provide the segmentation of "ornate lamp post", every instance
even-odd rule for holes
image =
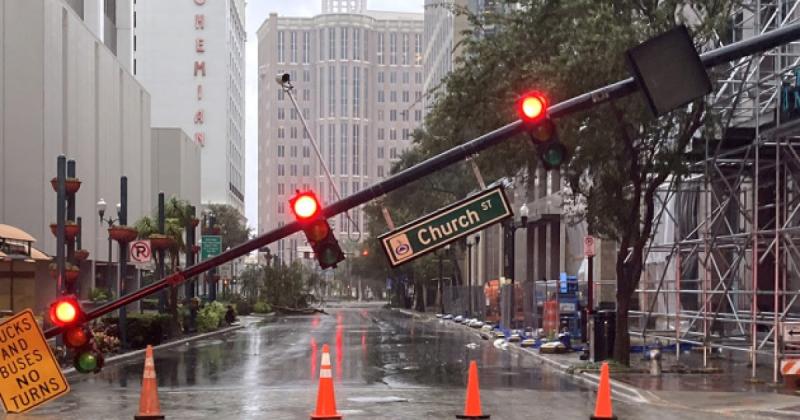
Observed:
[[[119,216],[121,209],[121,204],[117,202],[116,206],[117,218],[115,219],[110,217],[106,218],[105,215],[107,208],[107,203],[102,197],[96,204],[96,206],[99,218],[101,224],[105,222],[108,226],[108,228],[112,228],[119,220]],[[108,255],[106,275],[106,281],[107,285],[111,290],[112,264],[112,238],[109,234],[108,239]]]

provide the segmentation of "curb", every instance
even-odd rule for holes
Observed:
[[[587,372],[573,373],[566,373],[570,366],[553,359],[549,358],[534,351],[517,345],[510,345],[508,348],[514,351],[529,355],[570,377],[574,378],[578,381],[595,388],[599,388],[600,379],[599,375]],[[640,390],[627,384],[614,379],[610,379],[612,392],[617,398],[624,398],[633,402],[648,403],[649,399],[644,396]],[[438,320],[438,318],[408,310],[399,308],[390,308],[393,310],[410,317],[415,318],[426,318],[432,320]],[[482,339],[481,335],[471,328],[458,324],[452,325],[465,328],[471,333],[477,337]],[[445,323],[448,325],[453,323]]]
[[[195,335],[159,345],[153,347],[154,350],[158,350],[170,348],[193,341],[212,337],[245,328],[245,325],[237,325],[205,333]],[[113,356],[106,359],[105,360],[104,366],[108,366],[111,363],[125,361],[136,357],[141,356],[145,353],[146,349],[137,350]],[[73,366],[72,367],[61,370],[65,377],[74,377],[78,373]]]

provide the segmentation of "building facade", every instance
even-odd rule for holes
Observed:
[[[244,215],[244,162],[245,144],[244,140],[245,120],[244,108],[245,58],[245,0],[208,1],[204,0],[136,0],[133,11],[133,74],[152,94],[152,118],[154,127],[177,127],[186,132],[202,149],[202,202],[207,203],[231,204]]]
[[[56,219],[56,195],[49,182],[56,175],[56,162],[59,154],[76,161],[76,176],[83,182],[76,196],[76,216],[82,218],[82,247],[90,252],[90,260],[84,266],[81,291],[85,297],[93,284],[96,263],[109,260],[106,226],[99,224],[96,203],[101,197],[113,208],[120,200],[120,176],[128,177],[128,217],[131,224],[152,211],[153,197],[150,160],[152,143],[150,126],[150,96],[102,39],[98,38],[71,5],[59,0],[27,0],[0,2],[0,109],[0,223],[15,226],[29,233],[37,240],[36,246],[52,256],[56,250],[56,240],[49,227]],[[37,311],[55,295],[53,280],[47,274],[44,279],[37,278]]]
[[[308,18],[280,17],[272,13],[258,31],[259,55],[259,232],[263,233],[292,220],[287,201],[296,190],[312,189],[327,203],[337,201],[337,195],[344,197],[369,186],[388,175],[392,165],[411,144],[412,133],[422,122],[423,67],[422,62],[423,14],[367,11],[363,2],[346,2],[323,0],[323,14]],[[333,184],[329,183],[308,136],[290,99],[274,78],[279,73],[289,73],[299,107],[318,143],[322,157],[332,176]],[[342,235],[364,228],[363,213],[354,208],[351,221],[344,215],[330,220],[332,227]],[[285,260],[293,260],[306,240],[298,235],[278,243],[275,253]]]

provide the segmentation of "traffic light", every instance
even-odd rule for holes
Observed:
[[[296,219],[301,225],[303,230],[319,264],[322,269],[335,268],[338,263],[345,259],[344,255],[336,239],[330,226],[323,215],[322,208],[315,194],[311,191],[301,192],[298,191],[295,196],[290,199],[290,207]]]
[[[85,324],[85,315],[75,295],[67,295],[59,298],[50,305],[50,318],[53,324],[64,329],[62,338],[65,345],[74,355],[73,364],[77,371],[83,373],[96,373],[101,370],[104,362],[103,354],[98,350],[91,330]]]
[[[557,131],[555,125],[548,115],[548,109],[549,103],[546,96],[539,92],[534,91],[521,96],[517,103],[517,110],[519,116],[525,124],[529,133],[532,142],[536,148],[539,154],[541,162],[546,170],[556,169],[566,161],[568,157],[568,153],[566,147],[559,141]]]

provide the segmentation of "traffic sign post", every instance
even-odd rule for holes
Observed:
[[[203,235],[201,242],[201,260],[206,260],[222,253],[222,237],[219,235]]]
[[[395,267],[435,250],[471,233],[501,221],[513,215],[502,187],[497,186],[432,213],[379,237],[382,245],[391,265]]]
[[[0,345],[0,354],[15,356],[4,357],[0,364],[0,399],[7,413],[24,413],[44,403],[69,392],[70,388],[31,310],[27,309],[0,324],[0,334],[6,338]]]
[[[587,302],[584,320],[585,331],[587,331],[586,338],[587,345],[589,349],[589,356],[590,360],[594,361],[594,343],[595,339],[594,335],[593,302],[594,287],[593,282],[593,259],[595,255],[595,242],[593,236],[587,235],[584,239],[584,253],[587,259]]]

